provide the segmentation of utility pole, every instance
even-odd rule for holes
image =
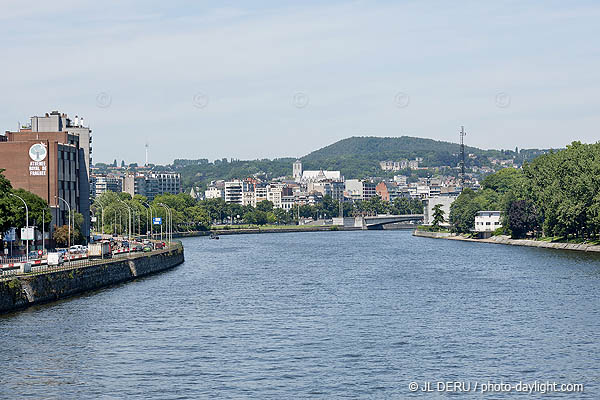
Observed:
[[[464,136],[466,136],[466,132],[464,130],[464,126],[461,126],[460,137],[460,146],[461,166],[460,179],[461,183],[461,187],[464,187],[465,175],[465,161],[464,140]]]

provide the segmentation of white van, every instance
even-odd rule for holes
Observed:
[[[61,265],[65,262],[64,261],[62,254],[57,252],[49,252],[48,255],[47,262],[49,266],[56,266]]]

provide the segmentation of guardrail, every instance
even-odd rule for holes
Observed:
[[[31,272],[23,272],[24,262],[19,263],[3,264],[0,268],[0,281],[11,279],[17,276],[29,276],[81,268],[103,264],[109,264],[112,260],[116,260],[126,258],[132,258],[145,255],[154,255],[168,252],[178,247],[181,247],[181,242],[178,241],[169,243],[162,249],[155,249],[150,252],[146,252],[126,249],[122,249],[118,251],[113,252],[112,257],[98,258],[90,258],[86,255],[82,254],[78,255],[77,254],[71,255],[72,259],[66,259],[62,265],[48,265],[46,260],[40,260],[30,261],[31,267]]]

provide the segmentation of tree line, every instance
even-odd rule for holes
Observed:
[[[251,205],[244,206],[233,203],[227,203],[221,198],[216,199],[196,200],[186,193],[158,195],[151,203],[142,195],[131,196],[127,193],[106,192],[97,197],[91,207],[96,218],[95,229],[109,234],[129,232],[129,213],[133,212],[132,232],[146,234],[152,222],[151,217],[161,217],[166,224],[167,212],[161,203],[171,209],[174,230],[182,231],[209,230],[211,225],[228,223],[260,225],[271,224],[296,224],[299,218],[325,219],[339,216],[340,210],[339,202],[335,201],[328,195],[324,196],[323,201],[312,205],[306,204],[293,207],[289,210],[274,207],[272,201],[264,200],[257,203],[255,207]],[[387,213],[392,214],[409,214],[422,213],[422,205],[420,201],[403,198],[399,198],[392,202],[383,202],[380,197],[376,196],[368,200],[342,203],[343,216],[367,215]],[[131,211],[127,211],[128,206]]]
[[[528,236],[537,236],[571,238],[597,238],[600,233],[600,143],[588,144],[573,142],[565,150],[552,151],[524,164],[522,170],[512,169],[504,169],[487,177],[482,181],[480,190],[476,191],[466,188],[451,206],[450,225],[455,232],[466,233],[473,229],[476,211],[485,210],[499,210],[503,212],[503,231],[515,238],[522,238]]]

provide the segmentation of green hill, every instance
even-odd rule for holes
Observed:
[[[432,167],[447,166],[455,167],[459,162],[460,144],[421,138],[403,136],[401,137],[353,137],[344,139],[311,153],[302,158],[306,169],[340,169],[345,177],[381,176],[382,172],[379,165],[379,161],[422,158],[420,165]],[[484,150],[469,146],[465,146],[465,154],[475,154],[477,159],[467,159],[467,165],[487,165],[487,157],[496,157],[501,158],[512,157],[516,154],[514,151]]]
[[[434,167],[448,166],[455,167],[459,163],[460,144],[415,137],[401,136],[403,137],[355,137],[347,138],[315,151],[301,158],[305,170],[316,170],[320,169],[339,170],[347,179],[354,178],[393,176],[391,172],[387,173],[381,170],[379,162],[388,160],[397,161],[404,159],[414,160],[417,156],[423,159],[419,166]],[[280,176],[292,176],[292,157],[271,160],[216,160],[210,163],[207,159],[195,160],[175,160],[172,167],[182,173],[184,188],[194,185],[205,186],[210,180],[242,178],[256,174],[268,179]],[[490,165],[488,157],[504,159],[513,157],[519,165],[522,161],[532,159],[545,151],[536,149],[522,150],[518,154],[512,150],[485,150],[465,145],[465,154],[475,154],[474,158],[466,157],[466,167]],[[429,173],[423,169],[411,173],[425,176]],[[446,173],[457,173],[451,171]]]
[[[403,136],[401,137],[352,137],[344,139],[323,148],[315,151],[302,158],[305,161],[327,160],[333,157],[340,157],[351,156],[371,159],[379,161],[390,160],[398,160],[402,158],[414,159],[416,157],[429,157],[433,159],[437,158],[436,154],[443,153],[458,154],[460,150],[460,144],[415,137]],[[465,152],[480,155],[500,155],[499,150],[487,151],[465,145]]]

